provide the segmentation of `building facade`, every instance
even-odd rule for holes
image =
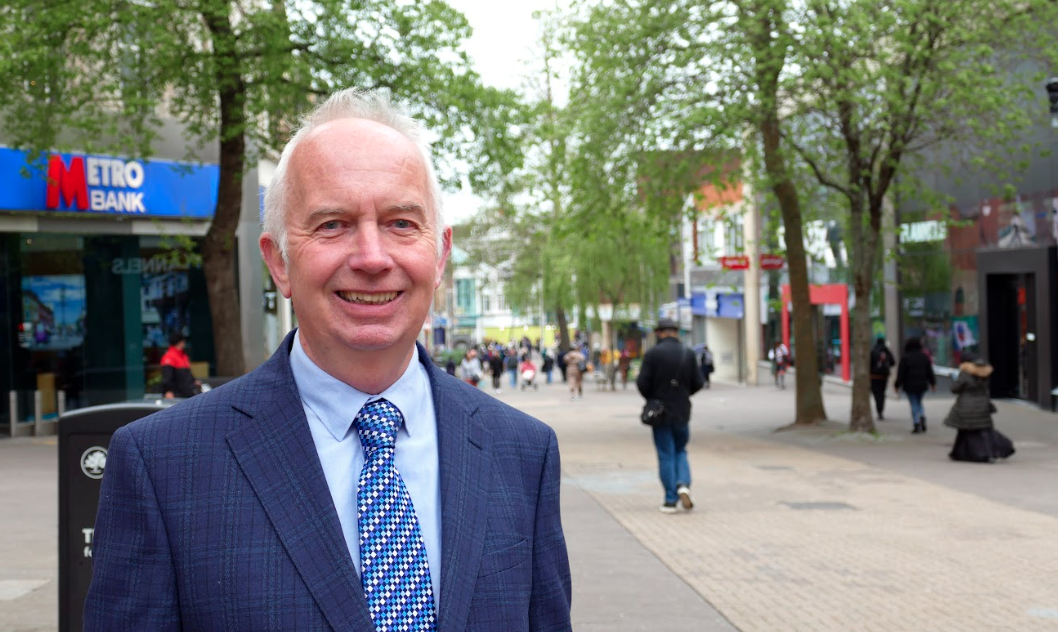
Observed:
[[[159,362],[172,332],[186,335],[195,372],[209,376],[214,359],[213,338],[204,274],[193,258],[181,254],[189,240],[206,234],[215,209],[219,174],[215,149],[206,149],[189,162],[184,138],[174,126],[167,126],[152,158],[142,159],[83,152],[46,152],[35,162],[27,152],[0,145],[0,364],[0,392],[8,394],[9,405],[0,410],[0,425],[28,423],[39,413],[47,419],[66,409],[128,400],[159,392]],[[258,252],[259,207],[256,171],[251,171],[244,180],[243,216],[238,232],[238,278],[242,320],[247,367],[254,367],[265,359],[262,299],[263,269]]]

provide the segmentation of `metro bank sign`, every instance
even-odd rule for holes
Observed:
[[[159,160],[137,161],[108,156],[58,153],[46,154],[42,163],[29,163],[27,152],[0,147],[0,211],[21,211],[43,213],[80,213],[111,216],[184,217],[195,219],[211,219],[215,210],[219,180],[219,167],[215,166]],[[22,175],[23,168],[30,173],[29,179]]]

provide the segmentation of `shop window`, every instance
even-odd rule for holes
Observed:
[[[899,264],[901,284],[903,335],[904,341],[913,336],[919,338],[937,366],[955,366],[962,349],[976,344],[976,315],[971,316],[963,314],[956,317],[953,308],[956,291],[952,287],[953,273],[950,254],[941,242],[903,243],[901,260]],[[957,342],[954,336],[958,332],[961,336]],[[962,297],[965,303],[965,290]]]
[[[69,408],[77,407],[83,387],[84,366],[83,347],[86,334],[86,287],[81,255],[84,240],[78,236],[34,234],[20,236],[18,267],[20,274],[15,284],[20,296],[20,307],[15,325],[22,360],[18,362],[28,370],[15,372],[12,388],[24,392],[41,391],[44,417],[54,416],[58,412],[57,393],[65,391]]]

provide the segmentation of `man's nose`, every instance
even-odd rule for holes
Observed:
[[[353,241],[353,248],[349,260],[349,265],[354,269],[371,274],[376,274],[385,270],[392,266],[392,261],[385,242],[383,233],[375,223],[367,223],[358,226]]]

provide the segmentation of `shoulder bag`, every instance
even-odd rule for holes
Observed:
[[[666,418],[666,413],[663,401],[655,397],[651,397],[646,400],[640,416],[641,422],[646,425],[653,427],[661,426],[665,424]],[[681,376],[686,357],[686,349],[682,349],[681,359],[676,378]],[[678,379],[674,378],[669,381],[669,389],[677,388],[679,385]]]

